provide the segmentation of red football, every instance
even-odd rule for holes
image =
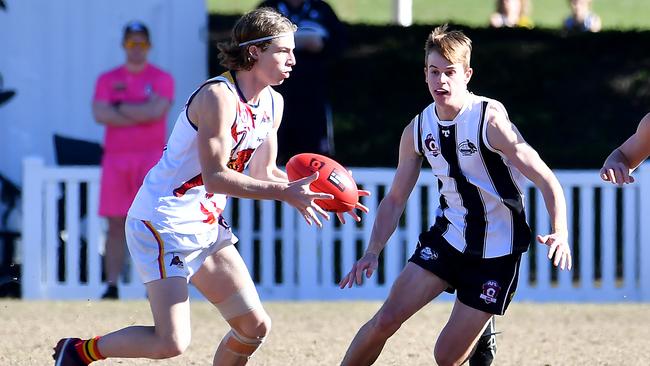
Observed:
[[[325,210],[332,212],[346,212],[354,209],[359,198],[357,186],[349,171],[332,159],[322,155],[311,153],[302,153],[294,156],[286,163],[286,171],[290,181],[293,181],[311,175],[318,170],[319,178],[310,184],[311,191],[333,194],[334,198],[325,200],[315,200],[315,203]]]

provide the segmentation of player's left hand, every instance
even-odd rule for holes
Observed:
[[[354,209],[346,212],[349,215],[357,222],[361,222],[361,218],[355,211],[356,208],[367,214],[370,210],[368,208],[359,202],[357,202]],[[345,224],[345,217],[343,212],[337,212],[336,215],[339,220],[342,224]],[[358,193],[359,197],[366,196],[370,196],[370,192],[365,190],[359,190]]]
[[[548,259],[552,259],[554,266],[559,267],[563,270],[566,269],[571,271],[572,263],[571,250],[568,243],[568,238],[566,234],[554,233],[547,235],[537,235],[537,241],[548,246]]]

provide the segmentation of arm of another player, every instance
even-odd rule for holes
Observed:
[[[388,240],[397,227],[400,218],[405,208],[408,198],[416,183],[419,175],[422,163],[422,157],[415,152],[413,133],[413,121],[403,131],[400,142],[398,166],[389,191],[379,204],[369,243],[365,253],[353,266],[349,273],[343,277],[339,284],[340,288],[351,287],[356,282],[358,286],[362,283],[363,271],[367,272],[365,277],[370,278],[378,265],[378,256],[385,246]]]
[[[258,199],[272,199],[285,201],[297,209],[309,224],[315,222],[318,226],[322,226],[318,214],[327,219],[329,215],[314,203],[314,199],[331,199],[333,195],[322,193],[312,192],[308,185],[318,177],[317,173],[294,182],[273,182],[256,179],[231,169],[227,166],[232,148],[230,126],[235,117],[235,106],[237,102],[234,95],[222,83],[204,86],[199,92],[189,106],[191,120],[198,124],[198,149],[202,172],[203,181],[207,191],[236,197]]]
[[[537,235],[537,241],[548,246],[548,258],[553,260],[553,264],[563,269],[571,269],[572,265],[571,251],[568,242],[568,234],[565,197],[561,186],[555,175],[538,154],[523,138],[515,126],[509,120],[503,107],[490,105],[487,113],[487,138],[490,145],[494,148],[502,152],[505,157],[541,191],[552,223],[552,233],[547,235]]]
[[[639,124],[636,132],[610,154],[605,161],[600,171],[600,175],[602,179],[619,185],[628,184],[634,182],[634,178],[630,174],[635,169],[650,155],[650,114],[646,114],[642,119]]]

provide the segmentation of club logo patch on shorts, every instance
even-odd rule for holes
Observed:
[[[183,262],[178,255],[177,255],[173,257],[170,263],[170,267],[173,266],[175,266],[179,268],[183,268],[184,267],[184,263]]]
[[[486,282],[482,286],[482,293],[479,297],[484,300],[486,304],[495,303],[497,302],[497,298],[501,288],[497,281],[491,280]]]
[[[431,247],[425,247],[421,250],[420,255],[420,257],[424,260],[428,261],[434,259],[432,260],[436,260],[438,257],[438,253],[430,248]]]
[[[223,216],[220,215],[218,218],[218,224],[219,224],[226,229],[229,229],[230,231],[230,226]]]

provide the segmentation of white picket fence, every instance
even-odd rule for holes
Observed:
[[[333,219],[320,230],[306,225],[291,206],[272,201],[231,200],[224,215],[241,241],[238,246],[264,300],[312,300],[383,299],[413,251],[419,233],[432,224],[432,213],[438,202],[437,182],[425,167],[409,200],[401,223],[383,253],[378,273],[359,288],[338,290],[337,282],[359,256],[368,241],[379,201],[391,184],[394,169],[353,168],[357,184],[373,193],[363,201],[372,211],[358,224],[351,221],[342,226]],[[637,183],[621,188],[602,183],[596,171],[556,171],[557,176],[565,189],[575,265],[574,272],[558,271],[547,261],[545,248],[537,244],[523,257],[516,301],[612,302],[650,301],[650,228],[647,221],[650,213],[650,163],[636,171]],[[104,237],[104,222],[98,217],[99,167],[49,167],[36,157],[24,160],[22,252],[22,290],[24,299],[90,299],[99,297],[104,287],[101,278],[101,254]],[[527,207],[530,223],[536,233],[548,233],[549,220],[540,192],[529,187]],[[130,270],[121,285],[121,298],[142,298],[146,295],[137,274]],[[86,215],[80,216],[80,192],[83,183],[87,186]],[[60,210],[57,203],[65,195],[65,203]],[[59,222],[62,212],[66,220]]]

